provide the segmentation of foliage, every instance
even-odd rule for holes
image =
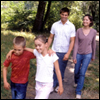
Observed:
[[[31,31],[34,26],[33,25],[35,24],[33,24],[36,17],[38,5],[39,3],[39,1],[1,1],[1,5],[3,6],[1,9],[1,29],[8,29],[6,28],[10,29],[26,31]],[[70,10],[70,14],[69,19],[75,26],[77,30],[80,27],[82,27],[82,19],[84,15],[88,13],[94,17],[94,24],[93,28],[95,28],[98,32],[99,30],[99,1],[52,1],[51,3],[50,12],[45,25],[44,28],[44,29],[49,30],[51,29],[51,25],[55,22],[59,20],[60,20],[59,12],[61,8],[66,7],[68,7]],[[43,17],[44,19],[46,14],[48,2],[46,0],[45,3],[46,1],[45,13]]]

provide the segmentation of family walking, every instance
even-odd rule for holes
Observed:
[[[73,49],[73,63],[75,64],[74,77],[75,85],[73,86],[77,89],[75,89],[76,97],[74,98],[81,99],[81,92],[84,84],[85,74],[88,66],[91,60],[93,61],[95,58],[96,43],[95,39],[97,31],[91,27],[93,24],[93,18],[88,14],[86,14],[83,18],[83,27],[76,30],[75,25],[71,23],[68,19],[70,13],[69,8],[65,7],[60,10],[60,17],[61,19],[53,24],[50,31],[50,35],[48,39],[45,36],[41,35],[36,36],[34,40],[35,47],[34,49],[26,47],[26,41],[24,37],[20,36],[15,37],[13,41],[13,47],[14,49],[10,51],[7,55],[7,59],[4,61],[3,66],[4,64],[3,72],[3,76],[4,88],[9,90],[11,86],[12,98],[13,99],[25,99],[26,95],[27,87],[28,83],[28,79],[30,64],[30,59],[36,59],[36,65],[37,63],[36,70],[36,78],[35,76],[36,86],[35,84],[36,94],[35,99],[48,99],[51,92],[57,92],[60,96],[64,91],[62,82],[65,81],[64,77],[65,69],[66,69],[69,57]],[[9,67],[10,63],[12,63],[11,68],[12,68],[11,77],[10,79],[11,81],[10,85],[7,80],[7,68]],[[52,47],[53,48],[49,49],[51,45],[52,43]]]

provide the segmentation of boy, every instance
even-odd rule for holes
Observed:
[[[25,99],[26,95],[26,91],[28,83],[28,78],[30,66],[30,59],[31,59],[35,58],[34,54],[30,52],[24,50],[26,43],[26,42],[25,38],[21,36],[18,36],[14,38],[13,41],[13,46],[14,48],[13,53],[11,57],[12,58],[8,60],[6,59],[3,64],[4,66],[3,70],[3,74],[4,88],[8,90],[9,88],[10,90],[10,85],[7,81],[7,68],[9,67],[10,63],[12,63],[11,67],[12,69],[11,76],[10,81],[11,79],[11,85],[12,99]]]

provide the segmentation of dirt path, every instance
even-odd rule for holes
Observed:
[[[67,80],[67,82],[63,82],[64,91],[62,95],[61,96],[58,94],[54,92],[51,94],[50,93],[49,99],[74,99],[75,97],[75,88],[73,87],[74,81],[74,65],[71,58],[70,58],[67,65],[65,72],[65,80]]]
[[[49,99],[75,99],[75,88],[73,87],[74,81],[74,65],[71,57],[68,62],[68,64],[65,71],[65,80],[67,80],[67,82],[63,82],[64,91],[62,95],[61,96],[58,94],[54,92],[51,94],[50,93]],[[35,95],[35,91],[33,87],[33,86],[28,85],[26,97],[26,99],[34,99]],[[97,46],[99,46],[99,35],[96,36]]]

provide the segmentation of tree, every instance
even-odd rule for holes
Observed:
[[[40,31],[42,26],[44,14],[45,10],[46,2],[44,1],[39,1],[39,3],[37,11],[36,17],[34,22],[32,31]]]

